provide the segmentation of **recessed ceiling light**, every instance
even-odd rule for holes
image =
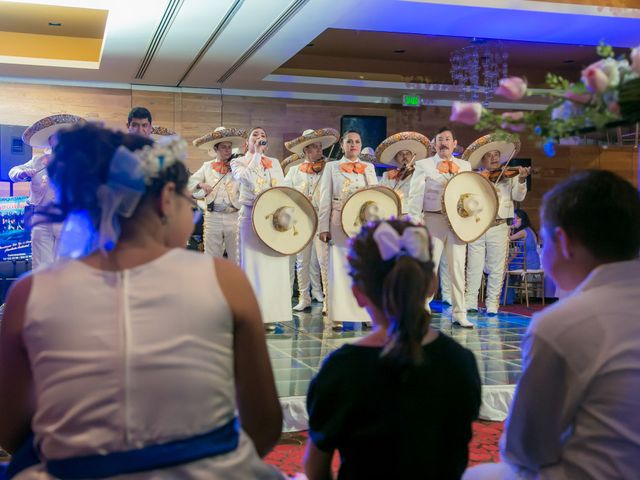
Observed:
[[[360,79],[364,79],[365,77],[361,75],[359,77]]]
[[[61,27],[63,24],[60,22],[49,22],[48,25],[52,27]]]
[[[404,53],[407,51],[403,49],[397,49],[393,51],[393,53],[400,54]]]

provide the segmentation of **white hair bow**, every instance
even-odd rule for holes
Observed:
[[[430,241],[428,231],[423,227],[406,227],[401,236],[388,222],[381,222],[374,232],[373,237],[378,247],[381,256],[384,262],[400,255],[405,254],[421,262],[427,262],[431,260]]]

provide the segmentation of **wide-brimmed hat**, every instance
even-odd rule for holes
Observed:
[[[302,163],[305,160],[299,155],[294,153],[283,160],[281,164],[283,171],[284,175],[286,176],[289,170],[293,167]]]
[[[362,189],[355,192],[346,200],[341,211],[341,225],[344,232],[348,237],[353,237],[357,235],[363,225],[373,221],[381,220],[401,216],[401,200],[395,191],[387,187],[379,185]]]
[[[307,146],[314,143],[322,143],[322,149],[325,149],[338,142],[340,136],[339,135],[338,131],[332,128],[323,128],[318,130],[308,129],[304,131],[301,136],[284,143],[286,149],[302,157],[304,153],[303,149]]]
[[[36,148],[44,148],[49,147],[48,141],[50,137],[62,129],[70,127],[78,123],[86,121],[81,117],[70,114],[57,114],[41,118],[23,132],[22,139],[24,143]]]
[[[305,195],[295,189],[287,187],[273,187],[263,192],[256,198],[252,211],[252,223],[254,231],[261,241],[275,252],[284,255],[293,255],[301,251],[309,244],[316,232],[318,223],[317,215],[314,206]]]
[[[417,160],[427,158],[429,150],[429,139],[425,136],[416,132],[409,131],[397,133],[384,140],[377,148],[375,153],[378,160],[382,163],[397,166],[395,159],[395,155],[399,152],[405,150],[409,150],[415,155]]]
[[[193,145],[198,148],[203,150],[207,150],[212,156],[216,156],[214,147],[220,143],[225,142],[231,142],[233,148],[242,148],[247,138],[247,133],[245,129],[235,128],[226,128],[221,126],[216,128],[215,130],[194,140]]]
[[[521,144],[517,136],[501,133],[491,133],[483,136],[476,140],[466,149],[462,155],[462,159],[469,161],[473,170],[477,169],[480,165],[483,156],[488,152],[496,150],[500,151],[500,160],[503,165],[505,163],[518,153]]]
[[[154,126],[151,131],[150,136],[154,141],[164,137],[178,135],[174,131],[165,127],[161,126]]]
[[[377,161],[376,155],[372,147],[364,147],[359,155],[359,160],[361,161],[373,163],[375,164]]]
[[[482,235],[494,224],[498,211],[498,197],[495,187],[483,176],[475,172],[466,171],[457,174],[449,180],[445,188],[442,201],[442,209],[452,230],[461,241],[469,243],[474,241]]]

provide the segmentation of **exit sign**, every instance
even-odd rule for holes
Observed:
[[[422,103],[422,98],[418,95],[403,95],[402,101],[402,105],[406,107],[420,107]]]

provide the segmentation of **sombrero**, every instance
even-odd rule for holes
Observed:
[[[457,174],[449,180],[445,188],[442,201],[442,209],[453,231],[460,240],[467,243],[475,241],[482,235],[494,224],[498,211],[499,204],[496,189],[486,178],[475,172],[466,171]]]
[[[24,131],[22,138],[24,143],[37,148],[44,148],[49,147],[48,139],[60,130],[85,121],[82,117],[70,114],[56,114],[40,119]]]
[[[393,135],[384,140],[377,148],[375,153],[377,158],[381,163],[393,165],[397,165],[394,158],[397,153],[404,150],[409,150],[416,156],[416,160],[427,158],[429,150],[429,139],[425,136],[416,132],[409,131],[407,132],[401,132]]]
[[[314,207],[304,194],[292,188],[286,187],[274,187],[264,191],[256,198],[252,211],[252,222],[254,231],[261,241],[275,252],[284,255],[293,255],[301,251],[309,244],[316,232],[318,220]]]
[[[395,217],[401,216],[401,201],[396,192],[387,187],[378,185],[356,191],[345,201],[341,213],[341,225],[344,232],[348,237],[353,237],[357,235],[362,226],[370,222]]]
[[[303,157],[303,149],[307,146],[313,143],[322,143],[322,149],[325,149],[339,141],[339,134],[336,129],[328,128],[323,128],[315,130],[311,129],[305,130],[301,136],[284,143],[286,149]]]
[[[209,152],[211,156],[216,156],[215,152],[213,149],[215,145],[224,142],[231,142],[233,148],[242,148],[247,138],[247,133],[245,129],[233,128],[226,128],[221,126],[216,128],[213,132],[207,134],[194,140],[193,145],[198,148]]]
[[[174,131],[162,126],[154,126],[151,131],[150,136],[153,140],[157,140],[163,137],[172,136],[178,135]]]
[[[377,159],[376,160],[376,155],[374,151],[371,147],[364,147],[361,151],[360,155],[359,156],[359,160],[372,163],[376,163]]]
[[[288,172],[293,166],[301,164],[303,162],[303,158],[299,155],[295,153],[287,157],[282,161],[281,166],[282,166],[284,175],[286,176]]]
[[[462,155],[462,159],[469,161],[473,170],[477,169],[481,162],[483,156],[488,152],[496,150],[500,151],[501,163],[505,163],[511,158],[517,154],[520,148],[520,141],[518,137],[510,134],[506,134],[491,133],[483,136],[476,140],[466,149]]]

